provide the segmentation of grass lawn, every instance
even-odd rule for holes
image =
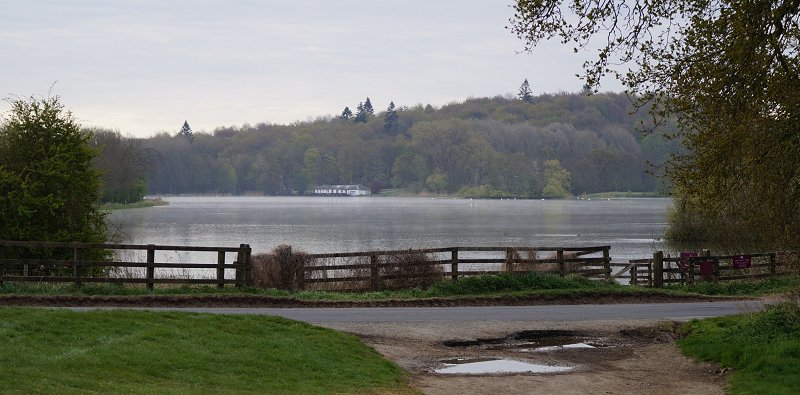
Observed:
[[[730,383],[730,392],[736,394],[800,394],[800,304],[794,302],[773,306],[762,312],[747,315],[726,317],[692,321],[681,328],[688,334],[678,341],[682,351],[687,355],[706,361],[712,361],[734,369]]]
[[[790,293],[800,290],[800,276],[796,275],[792,276],[788,276],[769,278],[761,280],[741,280],[720,282],[716,284],[709,282],[700,282],[690,285],[676,285],[668,287],[668,289],[683,292],[696,293],[706,295],[752,296],[758,296],[771,294]]]
[[[314,291],[291,291],[250,287],[237,288],[231,287],[220,289],[213,286],[162,286],[150,291],[143,286],[86,283],[79,288],[67,283],[15,283],[7,282],[0,286],[0,295],[190,295],[243,294],[258,295],[306,300],[373,301],[396,299],[495,297],[509,296],[514,297],[534,296],[549,297],[568,296],[572,297],[595,296],[663,295],[670,296],[692,295],[753,296],[785,293],[800,290],[800,276],[793,276],[756,280],[744,280],[719,283],[699,283],[689,286],[672,286],[660,289],[606,283],[577,276],[560,277],[552,274],[530,272],[484,276],[463,277],[457,283],[446,280],[424,289],[417,288],[353,293]]]
[[[486,276],[465,277],[456,282],[446,280],[424,289],[414,288],[409,289],[351,293],[314,291],[290,291],[249,287],[240,288],[228,287],[221,289],[211,286],[174,286],[158,287],[152,291],[145,290],[144,286],[103,284],[94,284],[88,283],[79,288],[69,284],[29,283],[5,283],[0,286],[0,294],[33,295],[131,295],[164,294],[198,295],[205,294],[251,294],[280,297],[287,297],[305,300],[375,300],[429,298],[448,298],[486,296],[520,296],[539,295],[543,296],[576,295],[581,293],[600,294],[638,294],[647,293],[680,294],[685,292],[666,291],[604,283],[580,277],[560,277],[555,275],[531,272],[522,274],[505,274]]]
[[[353,336],[285,319],[265,316],[196,314],[192,313],[128,311],[123,310],[78,312],[66,310],[20,308],[0,308],[0,393],[228,393],[298,393],[302,394],[349,393],[415,393],[406,384],[404,371],[361,343]]]

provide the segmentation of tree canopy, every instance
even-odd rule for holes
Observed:
[[[687,149],[668,163],[666,171],[674,186],[679,219],[673,225],[689,223],[697,232],[682,232],[673,226],[674,238],[739,239],[770,247],[800,245],[800,229],[795,225],[800,219],[800,115],[798,48],[800,41],[800,1],[734,0],[614,0],[594,1],[518,0],[514,5],[515,13],[510,27],[530,51],[541,41],[554,38],[573,45],[577,50],[599,46],[598,56],[584,64],[586,82],[595,89],[605,75],[610,75],[620,80],[638,106],[648,105],[657,124],[676,122],[678,132],[671,136],[681,141]]]
[[[629,115],[632,106],[624,94],[598,94],[590,96],[564,94],[540,95],[530,104],[509,96],[474,98],[437,108],[421,104],[411,107],[390,105],[386,110],[361,122],[346,121],[333,117],[285,125],[263,124],[218,128],[213,133],[197,132],[193,144],[175,135],[163,134],[141,141],[145,149],[152,152],[154,172],[148,179],[148,193],[167,193],[263,194],[272,195],[302,194],[317,184],[362,184],[376,191],[385,188],[401,188],[411,192],[433,192],[485,197],[540,198],[549,179],[545,175],[545,161],[556,160],[567,174],[557,172],[563,188],[548,196],[614,191],[652,192],[659,190],[658,181],[647,174],[647,161],[658,163],[675,150],[676,144],[655,135],[642,137],[635,129],[642,117]]]
[[[94,167],[92,162],[97,152],[89,145],[92,134],[83,132],[69,111],[65,110],[57,97],[38,99],[33,97],[27,100],[19,99],[9,100],[11,110],[0,127],[0,220],[0,239],[100,243],[107,241],[107,231],[104,219],[105,215],[99,205],[100,174]]]

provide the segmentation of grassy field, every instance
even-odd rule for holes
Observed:
[[[687,335],[678,341],[684,354],[706,361],[712,361],[734,369],[730,381],[730,392],[736,394],[800,394],[800,304],[794,302],[773,306],[762,312],[741,316],[735,316],[693,321],[682,327]]]
[[[357,393],[415,393],[405,383],[405,374],[401,369],[358,341],[354,336],[275,317],[255,316],[233,316],[170,312],[114,311],[77,312],[65,310],[18,308],[0,308],[0,393],[175,393],[296,393],[300,394]]]

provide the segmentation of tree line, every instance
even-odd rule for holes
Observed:
[[[388,188],[400,188],[412,193],[441,193],[485,197],[514,197],[525,198],[556,197],[608,191],[658,192],[661,182],[651,175],[648,162],[659,163],[678,150],[678,142],[665,140],[658,135],[642,135],[638,129],[647,119],[644,115],[634,114],[628,96],[609,93],[592,95],[563,93],[521,98],[505,96],[474,98],[436,108],[429,105],[395,107],[392,101],[384,112],[375,114],[369,99],[360,104],[358,115],[348,115],[347,107],[339,117],[325,117],[312,121],[281,125],[263,123],[238,127],[221,127],[209,132],[187,133],[188,123],[177,134],[164,133],[142,140],[124,139],[117,133],[113,143],[132,149],[134,145],[141,153],[129,162],[142,170],[149,194],[234,194],[296,195],[308,193],[317,184],[362,184],[376,191]],[[114,179],[132,181],[137,177],[124,176]],[[120,166],[126,163],[114,160],[108,166]]]

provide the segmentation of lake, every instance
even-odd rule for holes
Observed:
[[[249,243],[255,253],[266,252],[281,244],[291,245],[294,249],[312,253],[465,246],[555,247],[610,245],[612,259],[616,262],[652,256],[652,252],[662,248],[661,238],[666,224],[666,212],[671,203],[671,199],[549,200],[481,200],[445,198],[395,197],[165,197],[168,206],[113,211],[109,217],[110,225],[124,236],[124,243],[202,246],[236,246]]]

